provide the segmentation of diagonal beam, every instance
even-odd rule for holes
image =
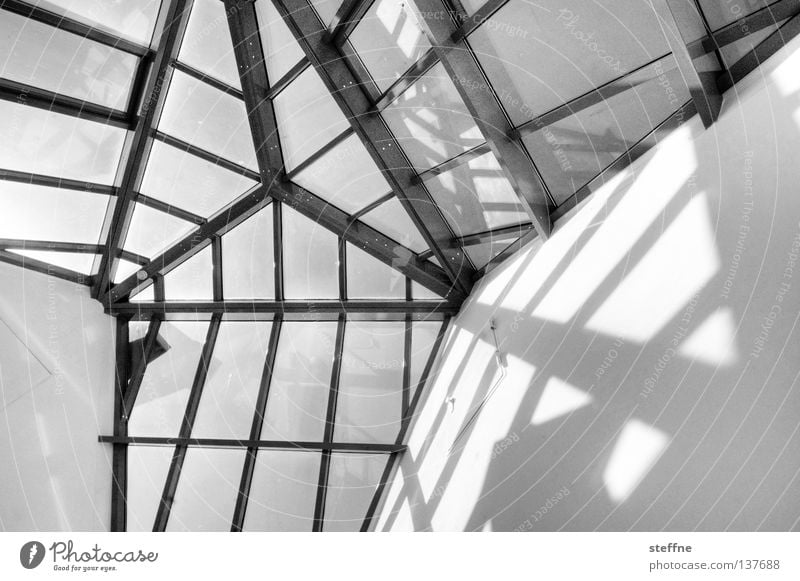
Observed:
[[[335,46],[325,42],[326,29],[307,0],[272,0],[276,7],[337,104],[382,172],[405,209],[451,279],[461,292],[468,293],[471,288],[474,270],[461,249],[442,249],[439,244],[452,238],[452,232],[424,186],[416,181],[416,173],[409,163],[399,144],[381,118],[373,112],[372,103],[365,94],[361,86],[361,80],[355,76]]]
[[[124,402],[122,412],[124,422],[128,421],[133,410],[147,367],[148,361],[157,341],[161,323],[161,319],[158,315],[154,315],[151,319],[144,341],[140,343],[141,347],[141,353],[134,368],[130,370],[130,375],[125,393]]]
[[[471,50],[464,39],[455,42],[451,40],[457,29],[443,0],[415,0],[420,18],[432,47],[454,84],[458,92],[498,161],[504,173],[540,236],[546,240],[552,231],[549,215],[551,199],[543,179],[519,139],[513,139],[513,128]]]
[[[25,269],[65,280],[82,285],[91,285],[93,280],[91,276],[25,256],[4,250],[0,250],[0,262],[21,267]]]
[[[104,297],[110,287],[112,263],[121,245],[132,215],[134,199],[142,180],[145,163],[152,145],[151,131],[157,122],[163,105],[172,70],[170,63],[177,55],[190,12],[187,8],[187,0],[172,0],[169,6],[162,35],[153,63],[153,68],[145,88],[145,99],[141,114],[137,120],[128,155],[122,175],[118,198],[113,214],[105,251],[103,255],[92,292],[94,298]]]
[[[466,295],[457,289],[453,290],[447,272],[440,267],[433,270],[406,248],[360,221],[353,221],[349,215],[293,183],[285,181],[285,177],[277,168],[284,167],[272,100],[268,97],[270,90],[254,5],[241,0],[226,0],[228,21],[233,43],[260,172],[266,191],[271,197],[288,205],[334,233],[341,238],[358,246],[369,254],[437,293],[455,300]],[[429,201],[426,209],[436,211]]]
[[[221,319],[221,315],[214,315],[209,325],[207,334],[189,396],[185,413],[179,432],[179,440],[175,448],[156,515],[153,532],[164,532],[166,528],[188,448],[188,444],[181,441],[190,439],[193,426],[199,407],[206,378],[208,373]]]

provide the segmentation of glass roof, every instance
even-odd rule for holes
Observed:
[[[123,321],[140,361],[128,379],[135,399],[127,425],[129,443],[128,530],[358,530],[369,521],[368,509],[387,467],[402,451],[402,435],[446,325],[475,280],[534,234],[527,187],[541,177],[542,199],[553,216],[588,195],[592,183],[615,173],[631,151],[692,99],[650,3],[504,0],[465,0],[457,4],[447,36],[456,47],[432,47],[441,27],[413,1],[385,0],[343,5],[341,0],[310,0],[319,22],[282,15],[272,0],[243,3],[232,13],[218,0],[188,0],[183,8],[168,0],[22,0],[0,11],[0,259],[87,284],[109,313]],[[780,23],[721,47],[722,63],[729,67],[773,31]],[[744,15],[701,0],[707,26],[716,31]],[[504,125],[501,134],[478,115],[488,107]],[[769,2],[749,2],[745,15],[762,9]],[[508,162],[509,146],[526,167]]]

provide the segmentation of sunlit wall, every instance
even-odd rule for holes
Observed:
[[[693,117],[622,174],[615,176],[583,206],[557,225],[557,232],[546,245],[532,244],[484,279],[452,325],[431,385],[408,438],[409,449],[387,489],[376,530],[787,530],[800,528],[800,385],[798,381],[800,290],[800,162],[800,39],[796,39],[729,94],[721,117],[709,132]],[[489,320],[495,320],[501,357],[497,357]]]

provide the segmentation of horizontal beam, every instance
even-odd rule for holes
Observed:
[[[519,223],[492,230],[467,235],[454,239],[453,244],[466,247],[478,245],[494,241],[498,239],[505,238],[512,236],[521,236],[527,233],[532,227],[532,223]]]
[[[253,301],[196,301],[113,303],[107,307],[107,312],[112,315],[136,315],[142,313],[152,314],[207,313],[232,314],[247,313],[302,314],[359,314],[380,313],[454,314],[458,312],[459,305],[444,301],[307,301],[286,302],[255,300]]]
[[[149,48],[124,39],[63,15],[55,13],[19,0],[1,0],[0,8],[41,23],[78,36],[123,51],[141,58],[151,53]]]
[[[62,114],[82,119],[125,129],[131,129],[132,121],[127,112],[117,110],[50,91],[37,87],[5,79],[0,78],[0,98],[19,105],[28,106],[51,112]]]
[[[340,452],[364,452],[387,453],[400,452],[405,450],[405,446],[401,444],[389,444],[334,442],[289,441],[267,440],[248,440],[201,438],[186,438],[178,437],[174,438],[156,437],[125,437],[101,435],[97,438],[100,443],[137,445],[157,445],[172,446],[242,448],[301,450],[314,450]]]
[[[0,250],[0,262],[21,267],[28,270],[61,279],[81,285],[91,285],[93,281],[93,277],[51,264],[15,253]]]
[[[172,63],[173,68],[191,77],[196,80],[208,85],[231,96],[243,101],[243,95],[242,91],[223,82],[207,74],[176,59]]]
[[[54,176],[45,175],[0,168],[0,180],[70,190],[113,196],[117,196],[117,191],[114,186],[94,183],[81,180],[67,179]]]
[[[203,160],[255,181],[261,180],[258,172],[229,160],[219,155],[213,153],[177,138],[162,132],[154,129],[151,136],[158,141],[195,156]]]

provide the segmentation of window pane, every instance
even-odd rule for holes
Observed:
[[[426,186],[456,234],[460,236],[482,232],[529,221],[528,216],[493,153],[489,152],[449,171],[429,179],[425,181]]]
[[[216,438],[249,439],[255,411],[255,404],[263,371],[272,322],[222,322],[218,334],[191,437],[202,438]]]
[[[130,532],[148,532],[152,531],[158,507],[160,504],[168,470],[174,451],[174,447],[151,447],[134,445],[128,447],[128,477],[126,502],[127,506],[127,523],[126,530]]]
[[[185,152],[156,140],[152,146],[140,191],[144,194],[207,218],[256,185],[254,181]]]
[[[154,291],[154,286],[155,285],[151,284],[134,295],[130,296],[130,302],[151,302],[155,300]]]
[[[321,20],[326,26],[329,25],[342,3],[342,0],[311,0],[311,3]]]
[[[134,436],[148,436],[177,437],[185,414],[188,397],[198,365],[208,326],[208,322],[163,321],[160,326],[159,335],[169,346],[166,352],[148,364],[132,414],[129,421],[129,435]]]
[[[349,39],[379,88],[384,91],[429,49],[430,45],[410,5],[401,0],[376,0],[353,31]]]
[[[36,3],[41,7],[83,22],[92,26],[106,29],[123,38],[149,46],[159,9],[160,0],[127,0],[123,2],[109,2],[105,0],[40,0]]]
[[[404,322],[366,322],[348,321],[345,328],[344,345],[337,406],[334,440],[342,442],[364,442],[393,443],[399,431],[401,417],[404,350]]]
[[[423,372],[429,358],[442,323],[438,322],[433,322],[421,321],[412,323],[412,337],[410,367],[410,387],[412,396],[418,387],[422,387],[419,383]]]
[[[109,201],[109,196],[83,192],[62,190],[54,188],[0,180],[0,238],[5,238],[98,244]]]
[[[783,20],[774,25],[769,26],[761,30],[752,33],[730,44],[720,48],[720,53],[727,68],[730,69],[736,62],[747,54],[765,40],[787,21]]]
[[[41,174],[105,184],[113,184],[126,132],[122,129],[85,120],[0,100],[0,134],[4,135],[0,143],[0,167]]]
[[[195,225],[167,214],[140,204],[136,202],[130,225],[123,245],[124,249],[147,257],[151,259],[160,254],[174,243],[196,228]]]
[[[213,300],[212,265],[212,250],[210,245],[172,270],[164,276],[164,291],[166,300]]]
[[[138,60],[135,56],[3,10],[0,20],[0,54],[4,55],[4,62],[0,74],[4,78],[120,110],[126,110],[131,86]]]
[[[382,112],[383,117],[402,147],[414,167],[421,171],[443,162],[483,142],[483,138],[452,81],[441,63],[436,65]]]
[[[511,237],[498,237],[489,242],[471,246],[464,247],[464,250],[476,269],[481,269],[493,258],[509,246],[512,242],[518,238],[516,235]]]
[[[361,221],[417,253],[423,252],[429,248],[419,231],[397,198],[392,198],[361,217]]]
[[[338,243],[335,235],[321,226],[283,205],[283,232],[284,282],[286,299],[321,299],[338,298]]]
[[[228,532],[231,528],[234,508],[238,493],[246,450],[223,449],[189,448],[181,472],[167,526],[167,531],[211,531]]]
[[[186,30],[180,47],[179,60],[200,71],[226,83],[235,88],[240,88],[240,82],[225,10],[225,5],[218,0],[194,0]]]
[[[166,133],[242,166],[252,169],[257,168],[255,152],[245,107],[242,101],[178,71],[174,71],[159,124],[159,129]]]
[[[391,191],[390,187],[358,137],[353,135],[335,147],[297,175],[293,181],[349,214],[355,213]]]
[[[303,58],[303,52],[299,45],[270,0],[257,0],[255,5],[263,50],[266,58],[266,63],[269,80],[271,84],[275,84],[295,65]]]
[[[413,281],[412,282],[412,298],[415,300],[441,300],[443,297],[440,295]]]
[[[524,136],[523,141],[548,186],[557,204],[561,203],[629,149],[687,101],[689,97],[688,91],[679,71],[675,67],[668,71],[666,65],[663,69],[654,67],[648,69],[656,77],[545,127]]]
[[[321,441],[323,438],[333,362],[337,322],[287,322],[282,325],[261,436],[264,440],[309,441]]]
[[[515,126],[531,119],[669,52],[669,48],[659,22],[649,2],[632,2],[620,1],[599,3],[582,0],[547,0],[539,3],[509,2],[468,38],[489,79]]]
[[[8,252],[17,254],[64,268],[83,274],[91,274],[95,255],[91,254],[60,252],[33,250],[9,250]]]
[[[229,232],[222,237],[223,292],[226,299],[274,299],[274,208],[270,205]]]
[[[318,452],[301,452],[263,449],[258,451],[245,517],[243,531],[303,531],[310,532],[312,529],[321,457]]]
[[[117,259],[113,262],[115,266],[112,280],[114,284],[118,284],[140,269],[139,265],[122,259]]]
[[[295,80],[274,99],[274,107],[286,170],[290,171],[317,150],[347,129],[348,123],[313,67],[309,68]]]
[[[396,299],[401,300],[405,299],[405,277],[397,270],[383,263],[355,246],[347,244],[347,290],[348,298],[357,299]]]
[[[325,531],[359,531],[388,459],[388,454],[349,454],[339,453],[332,455],[327,493],[324,528]]]

